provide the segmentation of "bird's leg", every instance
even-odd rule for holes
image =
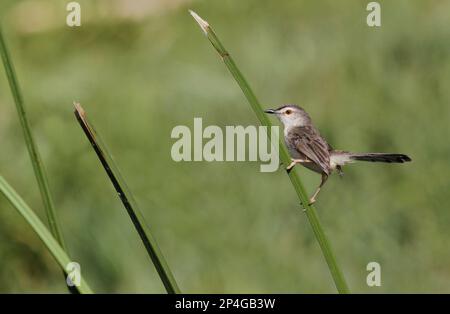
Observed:
[[[311,162],[307,159],[291,159],[291,163],[290,164],[286,169],[288,172],[296,165],[294,164],[301,163]]]
[[[310,199],[309,204],[310,205],[314,204],[316,202],[316,198],[320,191],[322,186],[324,185],[328,178],[328,175],[324,173],[322,173],[322,177],[321,182],[319,186],[313,195]]]

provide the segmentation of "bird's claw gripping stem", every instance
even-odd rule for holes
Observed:
[[[309,162],[309,160],[301,159],[291,159],[291,162],[286,169],[289,173],[291,171],[294,166],[298,163],[304,163]]]

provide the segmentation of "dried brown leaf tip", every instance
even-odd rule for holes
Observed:
[[[92,128],[87,121],[86,117],[86,113],[80,103],[74,102],[74,106],[75,110],[74,112],[77,119],[82,127],[92,139],[95,139],[95,133]]]
[[[209,27],[209,23],[200,17],[198,14],[191,10],[189,10],[189,12],[199,25],[203,31],[206,36],[207,34],[207,32]]]
[[[75,110],[75,111],[78,115],[78,116],[84,120],[85,120],[85,111],[82,107],[80,103],[75,102],[73,103]]]

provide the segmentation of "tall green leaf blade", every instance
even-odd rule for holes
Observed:
[[[26,111],[24,106],[24,102],[12,61],[0,26],[0,52],[13,97],[15,102],[18,115],[23,132],[24,137],[37,181],[46,212],[51,232],[63,248],[65,248],[65,244],[63,238],[57,219],[52,198],[50,192],[49,185],[44,166],[32,134],[30,124],[27,117]]]
[[[138,233],[157,271],[168,293],[180,293],[178,286],[166,261],[141,212],[138,207],[137,203],[134,198],[122,177],[119,170],[107,148],[92,126],[87,120],[85,112],[80,104],[75,104],[75,115],[79,123],[97,155],[106,172],[118,194]]]
[[[23,132],[24,138],[36,178],[48,221],[51,232],[61,246],[66,250],[64,239],[60,228],[50,191],[49,185],[44,166],[42,161],[36,144],[35,143],[27,116],[22,95],[11,58],[4,38],[0,24],[0,53],[4,66],[16,107],[18,115]],[[70,293],[74,293],[78,292],[72,287],[68,287]]]
[[[68,264],[72,261],[64,250],[46,227],[33,211],[10,185],[6,181],[1,175],[0,178],[0,190],[2,193],[16,210],[21,214],[36,233],[56,260],[60,267],[65,271]],[[75,288],[81,293],[92,293],[92,291],[80,272],[80,285]]]

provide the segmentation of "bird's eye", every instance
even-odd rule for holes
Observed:
[[[289,115],[293,112],[290,110],[286,110],[285,113],[287,115]]]

